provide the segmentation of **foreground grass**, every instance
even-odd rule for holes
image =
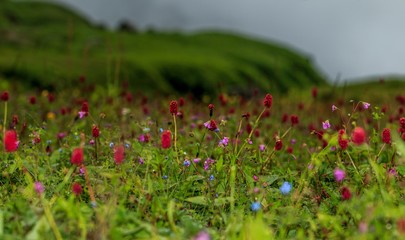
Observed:
[[[401,127],[399,120],[403,115],[403,97],[386,92],[378,102],[357,94],[358,100],[342,98],[342,90],[337,91],[330,99],[324,99],[333,89],[322,89],[312,98],[310,92],[293,93],[283,97],[275,95],[271,105],[268,100],[263,106],[263,95],[255,95],[250,99],[224,95],[217,99],[204,98],[203,102],[192,101],[187,97],[160,98],[132,95],[127,87],[108,92],[101,87],[89,92],[94,86],[85,82],[77,82],[76,87],[54,92],[27,92],[16,89],[11,91],[2,111],[3,129],[15,130],[18,135],[18,148],[13,149],[13,140],[6,145],[2,156],[0,190],[1,197],[0,234],[1,239],[29,238],[64,239],[130,239],[147,238],[187,239],[197,237],[218,239],[238,239],[289,238],[302,239],[333,238],[403,238],[405,217],[404,196],[404,163],[405,145],[398,132]],[[384,143],[381,134],[386,127],[391,130],[391,142]],[[365,130],[364,140],[354,136],[356,126]],[[168,107],[172,99],[177,99],[177,109]],[[76,153],[77,149],[83,149],[83,162]],[[326,119],[331,124],[330,128],[325,127]],[[341,140],[347,141],[347,148],[342,145]],[[337,174],[336,169],[344,173],[344,177]],[[210,114],[209,103],[214,105]],[[95,134],[95,126],[101,134]],[[344,128],[344,135],[338,132]]]

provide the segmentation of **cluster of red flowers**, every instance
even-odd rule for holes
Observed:
[[[387,144],[390,144],[391,142],[391,136],[390,129],[386,128],[382,131],[382,141]]]
[[[339,130],[338,137],[338,141],[339,145],[343,151],[344,150],[347,149],[348,145],[348,140],[345,135],[346,131],[344,129],[340,129],[342,130]]]
[[[168,130],[167,130],[163,132],[161,138],[161,144],[163,149],[167,149],[170,148],[171,144],[171,132]]]
[[[364,129],[360,127],[355,127],[355,128],[352,133],[351,138],[352,142],[357,145],[360,145],[364,143],[366,139],[366,134]]]

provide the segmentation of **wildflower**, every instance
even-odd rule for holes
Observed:
[[[168,177],[167,175],[163,175],[162,178],[163,179],[165,180],[169,178]]]
[[[79,183],[75,182],[72,186],[72,191],[75,195],[76,196],[82,195],[81,194],[83,191],[82,187]]]
[[[262,153],[265,149],[265,145],[264,144],[260,144],[259,147],[259,149]]]
[[[0,97],[2,101],[3,101],[7,102],[9,99],[9,93],[6,91],[4,91],[1,95]]]
[[[313,98],[317,98],[318,92],[318,90],[315,86],[312,90],[312,96]]]
[[[79,166],[80,165],[83,163],[84,156],[83,149],[81,148],[77,148],[73,150],[71,157],[71,163]]]
[[[93,139],[92,138],[89,142],[90,145],[94,145],[95,144],[95,140]]]
[[[329,122],[329,120],[324,121],[326,122],[322,122],[323,129],[326,130],[330,128],[331,126]]]
[[[369,108],[371,104],[366,102],[361,102],[363,103],[363,107],[364,109],[368,109]]]
[[[48,101],[51,103],[55,101],[55,95],[51,93],[49,93],[48,96]]]
[[[114,160],[117,165],[122,163],[124,159],[125,155],[125,149],[123,145],[119,145],[115,147],[114,148]]]
[[[335,105],[332,105],[332,112],[333,112],[338,109]]]
[[[4,143],[5,151],[8,152],[13,152],[17,151],[19,144],[19,142],[17,138],[17,134],[16,131],[12,130],[7,130],[5,133],[4,139]]]
[[[168,130],[164,131],[161,137],[161,144],[163,149],[166,149],[170,148],[171,144],[171,132]]]
[[[36,97],[35,96],[31,96],[29,99],[29,103],[33,105],[36,104]]]
[[[170,102],[170,112],[172,115],[176,115],[178,111],[178,105],[177,101],[174,100]]]
[[[216,161],[210,158],[207,158],[205,162],[204,163],[204,170],[207,171],[211,165]]]
[[[224,137],[221,141],[220,139],[218,146],[220,146],[221,148],[221,146],[225,147],[228,146],[229,140],[229,138],[228,137]]]
[[[250,207],[253,212],[256,212],[260,210],[261,208],[261,203],[256,201],[257,202],[253,202]]]
[[[284,181],[280,188],[280,190],[283,195],[288,195],[286,194],[290,193],[291,189],[292,189],[292,185],[289,182],[285,181],[285,183]]]
[[[359,232],[362,233],[366,233],[368,230],[368,224],[366,222],[362,221],[361,221],[358,226]]]
[[[129,149],[131,146],[129,143],[125,143],[124,147],[125,145],[125,148]]]
[[[390,144],[391,142],[391,136],[390,129],[386,128],[382,131],[382,141],[387,144]]]
[[[388,171],[388,175],[389,174],[393,176],[398,176],[398,174],[394,166],[392,169],[391,167]]]
[[[281,140],[280,139],[276,141],[275,146],[276,147],[274,147],[276,151],[277,151],[281,150],[283,145]]]
[[[114,143],[112,142],[110,142],[109,145],[110,148],[113,148],[114,147]]]
[[[191,163],[190,162],[190,161],[186,159],[187,160],[184,160],[183,164],[185,167],[189,167]]]
[[[89,108],[88,104],[85,100],[82,104],[81,112],[80,110],[78,113],[81,120],[84,117],[88,116]]]
[[[209,110],[209,116],[212,117],[214,108],[214,105],[213,104],[209,104],[208,106]]]
[[[94,138],[98,138],[100,134],[99,129],[96,125],[93,125],[92,128],[92,135]]]
[[[405,217],[401,217],[403,218],[398,219],[397,223],[397,227],[398,231],[399,232],[404,235],[405,235]]]
[[[205,231],[201,231],[195,236],[194,236],[193,240],[211,240],[211,239],[210,235],[206,232]]]
[[[272,104],[273,97],[271,96],[273,95],[267,94],[266,95],[263,101],[263,105],[267,108],[271,108]]]
[[[359,127],[356,127],[353,131],[351,137],[352,141],[357,145],[360,145],[365,142],[366,136],[366,134],[363,128]]]
[[[297,115],[291,115],[290,118],[292,126],[297,125],[299,123],[299,119]]]
[[[214,175],[210,175],[209,180],[212,181],[214,180]]]
[[[208,130],[218,132],[219,130],[217,126],[215,121],[213,120],[211,120],[206,122],[205,121],[204,125]]]
[[[196,158],[194,159],[193,160],[194,163],[198,163],[202,160],[200,158]]]
[[[405,129],[405,118],[403,117],[401,117],[399,121],[401,129]]]
[[[35,192],[37,192],[40,196],[45,190],[45,188],[41,182],[35,182],[34,184],[34,188]]]
[[[342,199],[345,200],[349,200],[351,198],[351,194],[350,189],[344,186],[340,191]]]
[[[346,130],[343,129],[339,130],[338,141],[339,145],[343,151],[344,150],[348,147],[348,141],[345,137],[345,131]]]
[[[294,138],[293,139],[292,138],[290,142],[292,142],[290,143],[294,145],[296,143],[296,139]]]
[[[253,175],[253,180],[257,182],[259,179],[256,175]]]
[[[144,165],[144,161],[143,158],[139,157],[138,162],[138,163],[142,165],[143,163]]]
[[[178,102],[180,107],[184,106],[185,102],[185,101],[183,97],[181,97],[179,98],[179,102]]]
[[[337,168],[334,171],[334,176],[336,181],[339,182],[343,181],[345,177],[345,171],[341,169]]]

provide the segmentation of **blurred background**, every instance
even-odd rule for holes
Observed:
[[[54,78],[72,82],[80,78],[110,84],[119,82],[136,83],[137,87],[169,93],[174,91],[183,92],[194,92],[197,96],[210,91],[248,92],[252,86],[267,91],[272,89],[283,92],[295,87],[299,88],[394,77],[399,78],[405,74],[405,34],[402,29],[405,24],[405,2],[397,0],[328,0],[207,0],[203,1],[187,0],[87,0],[15,1],[1,0],[1,18],[2,49],[7,58],[0,61],[0,70],[4,79],[30,78],[30,83],[56,87]]]

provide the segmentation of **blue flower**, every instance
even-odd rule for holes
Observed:
[[[210,176],[209,180],[212,181],[214,180],[214,175],[210,175]]]
[[[168,176],[167,175],[163,175],[162,178],[166,180],[167,178],[168,180]]]
[[[190,165],[190,161],[189,160],[185,160],[183,163],[183,164],[185,167],[189,167]]]
[[[284,195],[285,195],[289,194],[292,188],[292,185],[288,182],[283,182],[283,183],[280,188],[281,193]]]
[[[261,203],[259,202],[253,202],[251,205],[251,209],[254,213],[255,212],[259,211],[261,207]]]
[[[112,142],[110,142],[109,147],[112,148],[114,147],[114,143]]]

